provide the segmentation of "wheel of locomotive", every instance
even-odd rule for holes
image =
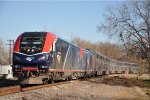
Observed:
[[[71,76],[70,76],[66,78],[66,81],[71,81],[72,80]]]
[[[51,80],[50,82],[51,84],[55,83],[54,80]]]
[[[49,78],[48,83],[52,84],[55,83],[54,80],[55,79],[50,79]]]
[[[43,81],[43,84],[48,84],[49,83],[49,79],[47,78],[45,78],[41,81]]]

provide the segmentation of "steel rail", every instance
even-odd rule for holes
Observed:
[[[25,92],[39,89],[48,87],[60,85],[69,83],[69,81],[64,81],[66,82],[62,82],[50,84],[46,84],[34,86],[24,87],[19,86],[21,85],[12,86],[0,88],[0,96],[4,96],[5,95],[17,93],[21,92]]]

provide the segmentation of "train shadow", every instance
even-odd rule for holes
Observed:
[[[19,85],[19,81],[18,80],[14,78],[10,79],[6,79],[0,78],[0,89],[2,87],[6,87],[10,86]]]
[[[92,79],[92,78],[88,80],[85,80],[91,83],[98,84],[104,84],[114,86],[120,86],[131,87],[136,86],[140,87],[144,88],[142,87],[150,88],[150,80],[142,80],[132,79],[128,79],[124,77],[114,76],[110,77],[102,76],[103,77],[99,77]]]

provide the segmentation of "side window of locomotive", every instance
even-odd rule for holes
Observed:
[[[55,45],[56,49],[56,53],[61,51],[61,42],[58,40],[56,43],[56,47]]]
[[[58,60],[57,62],[60,64],[61,62],[61,65],[64,61],[68,50],[69,44],[61,40],[57,40],[56,45],[56,56]]]
[[[56,60],[56,67],[60,67],[62,63],[62,62],[61,58],[62,60],[61,55],[61,43],[58,39],[55,46],[56,54],[55,56]]]
[[[68,50],[69,44],[65,42],[62,42],[61,44],[61,48],[62,58],[62,62],[64,62],[64,61],[66,57],[66,55]]]

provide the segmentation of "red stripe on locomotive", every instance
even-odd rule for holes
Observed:
[[[80,48],[80,59],[82,59],[83,55],[83,50],[84,49]]]
[[[49,52],[51,47],[52,47],[53,41],[55,40],[56,36],[53,34],[49,32],[48,31],[46,37],[45,41],[42,52]]]
[[[23,71],[37,71],[37,68],[36,68],[26,67],[28,68],[23,68]]]
[[[15,43],[15,45],[13,51],[15,52],[19,52],[20,48],[20,43],[22,35],[22,33],[17,39]]]

